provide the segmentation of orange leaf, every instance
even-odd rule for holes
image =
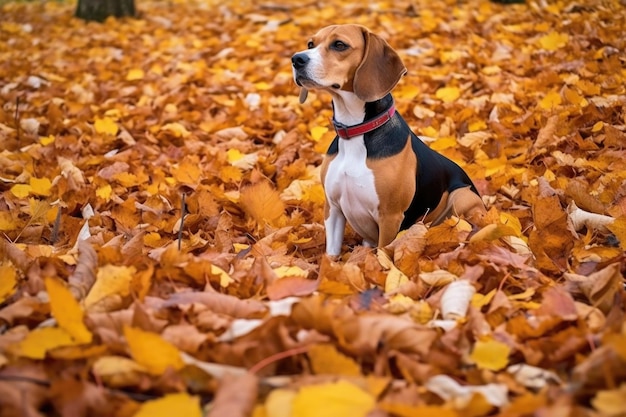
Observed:
[[[279,226],[281,217],[283,217],[285,208],[279,193],[267,182],[263,181],[246,188],[241,191],[240,202],[243,209],[260,225],[267,223],[273,226]]]

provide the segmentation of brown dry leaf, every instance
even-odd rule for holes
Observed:
[[[588,276],[584,276],[568,273],[563,276],[577,289],[582,292],[592,305],[598,308],[606,315],[613,306],[615,297],[623,288],[623,279],[620,263],[613,263],[601,270],[593,273]]]
[[[569,252],[573,246],[573,242],[572,235],[568,228],[567,215],[561,207],[558,197],[554,196],[543,195],[537,197],[533,210],[533,215],[535,226],[529,237],[529,245],[536,258],[535,264],[539,269],[543,269],[547,271],[554,272],[565,270]]]
[[[271,300],[276,300],[292,296],[306,296],[311,294],[318,289],[319,283],[318,281],[296,276],[287,276],[274,281],[266,287],[267,296]]]
[[[80,241],[78,244],[78,256],[76,268],[73,273],[68,279],[70,289],[75,298],[82,300],[86,297],[96,280],[97,261],[98,261],[96,252],[91,245],[86,241]]]
[[[231,416],[234,417],[248,417],[253,408],[257,398],[258,386],[259,380],[254,374],[247,373],[239,376],[233,376],[226,374],[222,379],[207,417]]]
[[[533,149],[535,152],[540,154],[546,152],[547,148],[551,147],[556,142],[554,137],[560,120],[558,115],[552,115],[538,132],[537,137],[533,145]]]
[[[200,303],[208,306],[212,311],[235,318],[259,318],[264,316],[267,312],[267,308],[265,304],[259,301],[250,299],[244,300],[229,295],[212,292],[185,292],[173,294],[165,301],[164,306],[168,307],[186,304]]]

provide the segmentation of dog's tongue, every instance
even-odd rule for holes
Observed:
[[[307,98],[308,94],[308,90],[302,86],[299,97],[299,101],[301,104],[305,102]]]

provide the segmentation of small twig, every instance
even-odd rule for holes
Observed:
[[[268,365],[279,360],[290,357],[305,353],[309,350],[309,346],[301,346],[301,347],[290,349],[286,351],[280,352],[263,359],[257,363],[252,367],[249,370],[250,373],[255,374],[263,368]]]
[[[180,225],[178,233],[178,248],[179,252],[181,250],[182,240],[182,236],[183,230],[184,220],[186,213],[186,205],[185,200],[186,194],[184,193],[182,194],[181,211],[181,218]]]
[[[61,224],[61,221],[62,209],[59,205],[58,209],[51,233],[50,242],[53,246],[57,241],[59,236],[59,232]]]
[[[16,132],[18,145],[21,141],[21,127],[19,121],[19,112],[20,96],[16,97],[16,105],[14,117],[14,121],[16,128]]]

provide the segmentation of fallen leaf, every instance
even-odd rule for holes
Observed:
[[[14,267],[11,263],[0,263],[0,276],[3,278],[0,281],[0,304],[1,304],[10,297],[14,294],[17,286],[17,272]]]
[[[139,409],[132,417],[168,417],[174,415],[182,415],[186,417],[202,417],[203,414],[200,406],[200,402],[198,397],[188,395],[187,393],[176,393],[172,394],[168,394],[158,399],[147,401],[141,405]]]
[[[78,302],[64,283],[57,279],[48,277],[45,280],[46,289],[50,298],[50,306],[53,317],[57,320],[59,326],[67,332],[78,343],[90,343],[93,337],[92,333],[88,330],[84,323],[84,313]]]
[[[626,404],[623,399],[626,394],[626,384],[621,384],[618,388],[610,390],[600,390],[591,401],[592,405],[598,411],[607,416],[619,416],[626,413]]]
[[[146,331],[128,326],[124,326],[123,332],[130,349],[131,355],[136,362],[145,367],[147,371],[155,375],[161,375],[169,368],[177,370],[183,367],[184,363],[177,348],[165,340],[158,334]]]
[[[330,383],[302,387],[293,399],[292,408],[293,415],[297,415],[303,417],[309,417],[322,415],[330,417],[343,417],[348,415],[358,417],[362,416],[365,417],[375,407],[375,400],[372,396],[353,384],[343,380]]]
[[[318,344],[310,347],[307,353],[310,359],[313,371],[317,374],[325,374],[351,376],[361,376],[360,366],[351,358],[337,351],[332,345],[322,344]]]
[[[496,340],[488,338],[490,339],[481,339],[476,342],[470,356],[471,360],[477,365],[479,369],[485,369],[493,371],[498,371],[506,367],[508,363],[508,358],[511,350],[509,346]]]
[[[222,379],[207,417],[219,417],[223,416],[242,417],[248,417],[254,406],[258,391],[258,379],[254,374],[247,373],[239,376],[234,376],[227,374]]]
[[[51,327],[45,327],[32,330],[15,348],[17,355],[34,359],[44,359],[48,351],[58,347],[76,344],[76,342],[68,332],[61,328]]]

